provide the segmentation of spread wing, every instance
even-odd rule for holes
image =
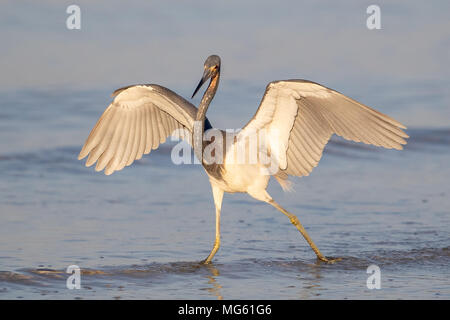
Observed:
[[[286,80],[273,82],[267,86],[264,96],[255,115],[241,131],[243,135],[263,129],[266,129],[266,146],[272,155],[275,156],[280,170],[290,175],[301,176],[307,176],[320,160],[325,146],[334,133],[348,140],[389,148],[400,150],[406,142],[407,134],[400,129],[406,129],[405,126],[391,118],[340,93],[316,83],[304,80]]]
[[[136,160],[155,149],[177,130],[179,136],[190,143],[192,130],[195,119],[197,108],[180,96],[168,89],[154,84],[147,85],[136,85],[122,88],[115,91],[112,95],[114,99],[104,112],[92,130],[83,147],[78,157],[79,161],[87,156],[86,166],[90,166],[97,162],[95,170],[100,171],[105,169],[105,174],[109,175],[130,165]],[[207,118],[205,124],[205,129],[212,127]]]

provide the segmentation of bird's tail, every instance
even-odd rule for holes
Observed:
[[[278,182],[282,188],[284,192],[292,192],[293,190],[292,181],[288,180],[288,174],[284,173],[286,172],[278,171],[277,174],[274,175],[274,177]]]

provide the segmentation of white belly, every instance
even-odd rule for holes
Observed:
[[[266,190],[270,177],[270,175],[265,175],[259,164],[224,164],[224,171],[222,175],[222,180],[215,179],[214,177],[210,176],[211,183],[218,186],[226,192],[232,193],[239,192],[249,192],[249,190]]]

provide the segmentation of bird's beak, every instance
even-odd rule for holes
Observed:
[[[194,92],[191,98],[191,99],[195,96],[198,91],[207,80],[211,77],[212,73],[211,69],[207,69],[205,68],[203,75]]]

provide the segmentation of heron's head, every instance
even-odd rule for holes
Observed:
[[[213,78],[219,74],[221,61],[219,56],[217,55],[210,55],[206,60],[204,64],[204,70],[203,75],[201,79],[192,96],[192,99],[198,91],[205,82],[209,79]]]

